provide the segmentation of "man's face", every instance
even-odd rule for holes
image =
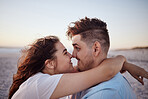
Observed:
[[[72,56],[76,58],[78,61],[78,65],[77,63],[78,68],[80,71],[84,71],[90,69],[92,68],[90,67],[92,67],[94,62],[92,54],[92,48],[89,48],[85,42],[81,40],[81,35],[76,35],[72,37],[72,44],[74,48]]]

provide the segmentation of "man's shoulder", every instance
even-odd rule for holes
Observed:
[[[101,97],[103,93],[105,95],[107,92],[107,96],[112,95],[110,94],[116,95],[117,91],[118,93],[118,88],[114,87],[114,85],[112,85],[110,81],[105,81],[107,82],[104,82],[95,86],[92,87],[82,92],[82,99],[84,99],[90,97],[94,97],[92,98],[97,97]]]
[[[113,78],[109,80],[96,85],[88,89],[91,91],[92,90],[101,90],[105,88],[109,88],[116,89],[116,87],[120,86],[121,83],[119,83],[123,80],[123,76],[122,76],[120,73],[116,74]]]
[[[126,96],[127,98],[130,97],[132,99],[136,99],[132,97],[135,97],[135,95],[130,85],[126,79],[119,73],[117,74],[113,77],[113,78],[109,80],[99,84],[93,87],[92,87],[85,91],[85,95],[83,95],[82,99],[85,99],[86,97],[88,98],[89,96],[89,99],[96,97],[104,97],[100,99],[108,99],[110,97],[115,96],[117,96],[112,98],[117,99],[120,97],[120,98]]]
[[[110,91],[108,90],[114,91],[112,90],[117,91],[118,91],[118,90],[121,86],[121,84],[123,77],[119,72],[118,74],[116,74],[113,78],[109,80],[96,85],[88,89],[83,92],[84,93],[88,95],[96,93],[100,91],[106,90]]]

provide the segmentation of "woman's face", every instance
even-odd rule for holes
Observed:
[[[74,68],[73,68],[71,60],[72,56],[68,51],[67,53],[67,50],[61,42],[57,42],[55,45],[56,49],[57,50],[55,54],[56,58],[56,65],[55,72],[58,73],[69,73],[74,71]]]

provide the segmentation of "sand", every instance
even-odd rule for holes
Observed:
[[[136,49],[132,50],[126,50],[114,51],[110,51],[109,53],[109,57],[115,56],[117,55],[121,55],[125,56],[128,62],[135,64],[143,68],[147,71],[148,71],[148,49]],[[133,89],[136,94],[138,99],[148,99],[148,79],[144,79],[144,86],[135,79],[127,72],[123,74],[127,79],[130,83]]]
[[[17,66],[17,62],[20,55],[19,56],[19,51],[2,51],[1,49],[0,54],[0,99],[6,99],[8,98],[8,94],[10,86],[12,82],[12,77],[14,73],[16,73]],[[132,50],[128,50],[114,51],[110,51],[109,53],[109,57],[111,57],[117,55],[124,55],[126,57],[128,61],[137,65],[143,68],[147,71],[148,71],[148,49],[136,49]],[[139,99],[148,99],[148,80],[146,79],[144,79],[145,86],[142,85],[136,80],[132,77],[131,77],[129,73],[124,73],[123,75],[127,78],[131,85],[138,98]]]

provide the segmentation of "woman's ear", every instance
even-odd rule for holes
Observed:
[[[101,46],[99,42],[97,41],[93,44],[92,49],[93,47],[93,54],[94,56],[98,56],[100,54],[101,50]]]
[[[49,69],[55,69],[55,67],[56,65],[54,60],[47,59],[45,62],[45,66]]]

